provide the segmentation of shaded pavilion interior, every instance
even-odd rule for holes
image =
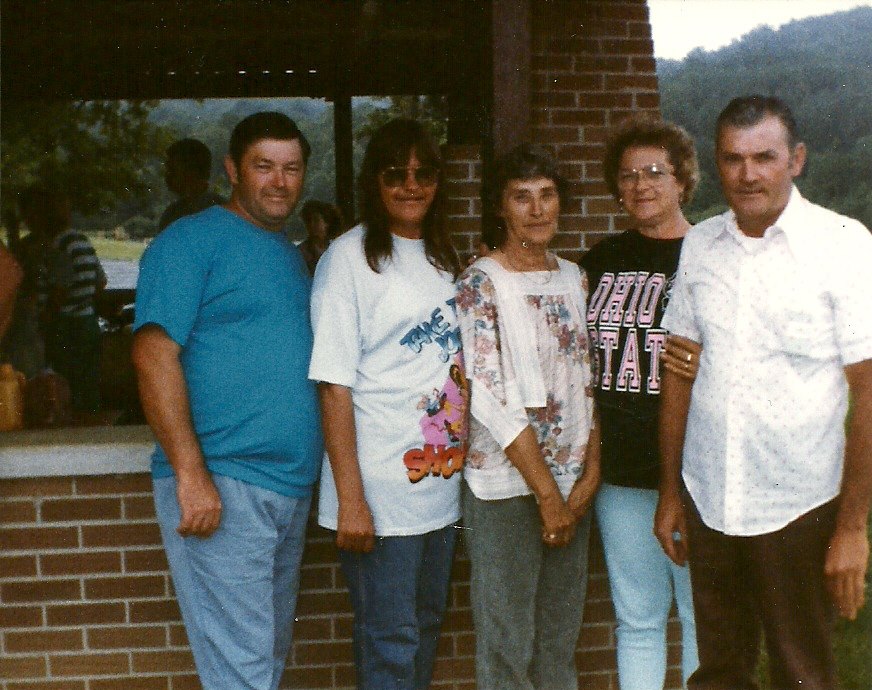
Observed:
[[[494,147],[493,121],[499,121],[501,131],[523,132],[529,117],[529,92],[527,74],[529,70],[529,2],[495,3],[478,0],[81,0],[2,0],[2,98],[6,100],[56,99],[71,100],[259,97],[318,97],[334,103],[337,199],[349,218],[353,216],[351,97],[366,95],[446,95],[449,109],[448,135],[450,144],[479,144],[486,166]],[[495,74],[493,55],[500,55]],[[495,102],[503,112],[494,113]]]

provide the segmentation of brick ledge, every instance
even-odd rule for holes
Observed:
[[[86,476],[141,473],[150,471],[150,456],[154,446],[154,438],[148,426],[128,426],[124,427],[94,427],[7,432],[0,435],[0,479],[60,476]]]

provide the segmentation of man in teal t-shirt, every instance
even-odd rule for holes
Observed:
[[[293,121],[280,113],[258,113],[243,120],[233,131],[225,167],[233,189],[229,203],[175,221],[153,241],[142,258],[137,293],[133,353],[144,411],[157,439],[152,465],[156,510],[177,595],[203,689],[236,688],[277,689],[290,645],[306,522],[323,449],[316,390],[307,377],[312,341],[309,307],[310,279],[301,255],[282,231],[300,196],[310,147]]]

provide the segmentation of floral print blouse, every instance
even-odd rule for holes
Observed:
[[[586,278],[576,265],[560,259],[560,270],[548,272],[509,272],[490,258],[470,266],[459,279],[456,303],[462,338],[467,377],[470,381],[471,407],[468,450],[464,477],[472,492],[480,499],[493,500],[530,494],[531,490],[503,451],[529,424],[536,433],[543,456],[565,498],[583,471],[586,447],[593,417],[593,396],[590,353],[584,316],[585,303],[577,304],[579,291],[572,281],[581,281],[581,300],[586,301],[588,291]],[[520,318],[530,318],[535,336],[538,362],[520,361],[510,352],[505,334],[501,338],[501,316],[498,305],[507,303],[496,294],[496,284],[509,285],[524,299]],[[516,373],[520,368],[539,364],[546,389],[545,407],[524,407],[516,381]],[[503,272],[496,282],[488,273]]]

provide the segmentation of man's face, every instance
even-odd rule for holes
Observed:
[[[225,158],[225,168],[232,186],[230,208],[257,226],[270,231],[281,231],[293,211],[300,196],[305,176],[305,165],[299,140],[262,139],[249,146],[244,153],[238,167],[229,156]]]
[[[735,213],[739,229],[748,236],[759,236],[776,221],[788,202],[794,178],[801,173],[805,160],[805,145],[799,142],[791,151],[789,144],[787,129],[777,116],[768,116],[756,124],[746,127],[725,126],[721,131],[717,143],[717,163],[723,191],[730,206]]]

